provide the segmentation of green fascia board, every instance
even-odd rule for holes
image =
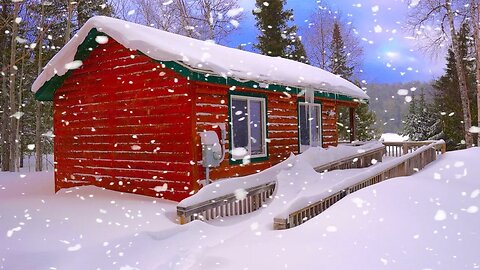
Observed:
[[[292,94],[298,94],[303,90],[296,87],[290,87],[282,85],[260,83],[253,81],[240,81],[229,77],[225,77],[192,70],[192,69],[174,61],[161,61],[153,59],[164,67],[168,68],[182,75],[186,78],[193,81],[204,82],[246,88],[256,89],[275,92],[284,92]],[[35,98],[40,101],[52,101],[55,92],[72,73],[71,69],[67,73],[61,76],[56,75],[44,84],[35,94]],[[91,29],[86,38],[79,46],[75,55],[74,60],[79,60],[83,61],[87,58],[91,51],[99,45],[95,40],[97,36],[108,36],[108,35],[95,29]],[[359,100],[355,98],[344,95],[336,94],[327,92],[315,91],[315,97],[320,97],[335,100],[351,101],[368,102],[368,100]],[[151,58],[146,54],[138,50],[139,53]]]
[[[72,74],[72,70],[70,70],[61,76],[56,75],[44,84],[35,94],[35,98],[40,101],[53,101],[53,97],[56,90],[61,87],[65,80]],[[100,32],[95,28],[90,30],[90,31],[84,41],[80,44],[74,57],[74,60],[79,60],[84,61],[89,55],[91,51],[99,45],[95,40],[97,36],[108,36],[104,33]]]

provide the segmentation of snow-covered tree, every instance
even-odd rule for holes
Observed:
[[[439,139],[443,138],[443,133],[441,129],[441,123],[431,105],[426,102],[424,90],[422,88],[419,100],[417,100],[413,94],[409,107],[409,111],[404,120],[403,135],[408,135],[410,140],[419,141]]]
[[[458,80],[458,92],[460,96],[462,105],[463,126],[466,146],[471,147],[473,143],[473,138],[470,132],[472,121],[470,98],[468,94],[467,77],[468,72],[463,64],[463,60],[461,56],[461,45],[460,34],[463,22],[462,17],[457,15],[467,14],[469,9],[469,1],[464,0],[460,1],[444,0],[425,0],[421,1],[409,1],[412,8],[410,19],[410,23],[415,33],[421,33],[426,44],[432,48],[437,48],[447,40],[451,42],[451,46],[456,64],[456,69]],[[422,31],[426,27],[438,26],[441,31]],[[433,37],[428,36],[427,33],[436,33]]]

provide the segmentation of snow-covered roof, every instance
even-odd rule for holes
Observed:
[[[344,95],[352,98],[365,99],[370,98],[361,89],[350,82],[338,76],[318,68],[291,60],[278,57],[271,57],[222,46],[209,41],[202,41],[175,34],[170,33],[153,28],[109,17],[99,16],[90,19],[68,43],[53,57],[33,84],[32,91],[37,92],[42,86],[56,75],[61,76],[67,73],[73,61],[78,48],[87,37],[90,31],[94,29],[104,33],[129,49],[138,50],[153,59],[161,61],[173,61],[186,66],[194,70],[231,78],[241,81],[254,81],[260,83],[273,84],[304,89],[309,89]],[[97,39],[99,43],[102,39]]]

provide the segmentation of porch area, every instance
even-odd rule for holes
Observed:
[[[419,171],[445,153],[445,141],[426,141],[422,142],[383,143],[359,143],[327,149],[319,153],[307,153],[292,157],[264,172],[242,179],[234,179],[221,180],[212,184],[217,186],[203,188],[204,190],[181,202],[177,207],[177,214],[182,224],[197,220],[216,222],[215,220],[224,220],[228,217],[246,215],[250,213],[255,214],[272,228],[277,230],[286,229],[298,226],[319,214],[349,194],[371,185],[396,177],[407,176]],[[315,154],[327,155],[331,157],[315,163]],[[291,181],[291,175],[295,175],[295,181]]]

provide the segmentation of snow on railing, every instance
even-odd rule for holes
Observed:
[[[326,149],[320,148],[310,149],[297,156],[293,155],[285,161],[259,173],[253,175],[222,180],[217,181],[201,189],[200,192],[180,202],[177,208],[177,214],[181,224],[187,223],[196,220],[209,220],[222,217],[247,214],[256,210],[263,206],[273,195],[277,183],[276,177],[280,171],[289,169],[296,160],[300,159],[309,163],[319,172],[328,171],[337,169],[360,168],[371,166],[373,158],[380,162],[385,151],[383,144],[376,142],[370,142],[359,145],[334,147]]]
[[[274,219],[274,229],[278,230],[291,228],[299,225],[314,217],[322,212],[335,203],[349,194],[371,185],[375,184],[388,179],[401,176],[408,176],[422,169],[428,164],[436,160],[438,155],[445,153],[445,143],[442,139],[441,141],[417,142],[412,144],[412,142],[398,143],[402,149],[410,149],[410,146],[415,147],[415,151],[408,150],[401,153],[406,153],[398,158],[386,162],[364,172],[357,174],[351,179],[345,179],[344,186],[338,185],[335,190],[319,195],[322,196],[313,203],[301,208],[292,201],[290,205],[286,210]]]
[[[276,180],[269,183],[251,188],[240,192],[242,194],[234,193],[223,196],[216,199],[203,202],[192,206],[186,207],[177,206],[177,214],[181,224],[184,224],[196,220],[209,220],[221,217],[233,216],[246,214],[254,211],[265,205],[266,201],[272,198],[276,184]]]

